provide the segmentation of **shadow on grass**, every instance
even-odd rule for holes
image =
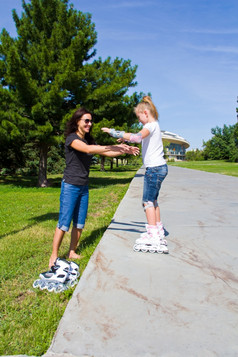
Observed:
[[[112,185],[122,184],[126,184],[131,182],[132,178],[120,178],[96,177],[90,177],[89,180],[89,189],[93,189],[101,187],[104,187]]]
[[[134,171],[136,172],[139,168],[141,166],[133,166],[135,167],[127,166],[128,165],[124,166],[114,167],[113,169],[109,169],[105,168],[105,170],[101,172],[103,172],[107,173],[122,172],[126,172],[126,171],[130,172]],[[96,166],[97,167],[91,166],[90,169],[90,171],[98,171],[96,172],[100,171],[100,172],[102,171]]]
[[[5,233],[2,235],[0,235],[0,239],[8,235],[13,235],[26,230],[27,229],[31,228],[36,225],[40,223],[48,220],[52,220],[57,221],[58,219],[59,214],[58,212],[56,213],[48,213],[40,216],[32,217],[33,218],[29,219],[29,222],[33,222],[28,224],[22,228],[17,230],[13,230]]]
[[[84,255],[83,251],[88,247],[93,246],[97,241],[97,244],[99,243],[105,231],[107,230],[108,226],[105,225],[105,226],[99,228],[92,231],[90,235],[86,236],[83,240],[81,240],[78,247],[77,248],[76,253]],[[68,250],[63,254],[60,257],[67,260]],[[96,248],[97,245],[96,245],[90,255],[91,256]],[[86,228],[85,226],[85,230],[86,232]]]
[[[91,234],[84,238],[80,243],[80,248],[83,249],[86,247],[91,245],[95,243],[95,242],[98,238],[103,236],[104,233],[108,227],[108,226],[105,225],[101,227],[92,231]]]
[[[0,176],[0,184],[10,185],[21,188],[41,188],[37,186],[38,182],[38,178],[35,176]],[[48,179],[49,183],[49,187],[60,187],[61,183],[62,177],[58,176],[60,177],[52,178]]]
[[[0,184],[10,185],[21,188],[37,188],[37,178],[35,177],[11,177],[7,176],[9,177],[0,177]],[[94,189],[100,187],[105,187],[110,185],[125,184],[130,183],[132,179],[133,178],[128,178],[96,177],[90,177],[89,180],[89,189]],[[51,178],[48,180],[50,184],[49,187],[58,188],[60,188],[62,179],[62,177],[58,177],[56,178]],[[41,189],[43,188],[38,188]]]

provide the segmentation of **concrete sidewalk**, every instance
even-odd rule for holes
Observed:
[[[144,169],[139,169],[117,210],[113,220],[102,238],[82,276],[67,307],[51,345],[45,357],[55,356],[100,357],[148,357],[157,356],[175,357],[238,356],[238,178],[169,166],[168,176],[162,186],[160,200],[162,219],[168,232],[167,238],[170,254],[135,253],[132,248],[135,240],[144,229],[145,217],[141,204]]]

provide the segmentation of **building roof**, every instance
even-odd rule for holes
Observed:
[[[176,144],[183,145],[186,149],[190,146],[189,142],[182,137],[174,133],[173,133],[166,131],[161,130],[162,136],[162,140],[167,141],[170,143],[174,143]]]

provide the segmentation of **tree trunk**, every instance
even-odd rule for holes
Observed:
[[[48,145],[44,143],[43,142],[40,146],[40,156],[39,167],[38,182],[38,186],[41,187],[48,187],[49,185],[49,183],[47,179],[47,159],[48,149]]]
[[[105,161],[105,157],[103,156],[101,156],[100,167],[100,171],[105,171],[105,166],[104,168]]]
[[[116,165],[117,169],[119,165],[119,160],[120,159],[116,158]]]
[[[112,171],[113,167],[113,159],[112,157],[110,164],[110,168]]]

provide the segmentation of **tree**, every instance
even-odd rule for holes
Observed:
[[[38,185],[47,186],[47,154],[50,146],[59,144],[63,138],[64,125],[72,111],[79,105],[83,105],[94,111],[99,120],[103,117],[109,117],[119,104],[129,87],[135,86],[134,80],[137,66],[131,68],[131,63],[118,58],[112,62],[110,58],[103,62],[100,58],[91,63],[87,63],[97,53],[94,48],[97,38],[94,25],[91,21],[91,15],[76,11],[73,7],[68,5],[68,0],[32,0],[29,4],[23,0],[22,4],[24,11],[20,19],[14,9],[13,16],[16,26],[18,37],[13,40],[4,28],[1,34],[0,57],[0,71],[3,94],[12,96],[15,108],[14,115],[7,117],[0,117],[1,125],[5,128],[2,136],[10,131],[18,131],[22,133],[18,128],[19,122],[24,132],[24,140],[31,141],[38,145],[40,154]]]
[[[191,161],[200,161],[204,160],[204,155],[203,150],[195,149],[197,150],[193,150],[187,151],[185,156],[186,160]]]
[[[108,97],[103,95],[103,91],[102,90],[101,98],[97,97],[96,114],[95,123],[93,126],[92,134],[96,141],[98,143],[102,145],[111,145],[115,144],[115,140],[104,133],[101,130],[102,127],[107,127],[114,128],[117,130],[122,130],[126,132],[133,131],[138,131],[138,128],[136,124],[137,120],[134,114],[134,108],[142,98],[143,94],[141,92],[140,94],[134,93],[131,97],[127,96],[121,98],[112,90],[111,90]],[[104,170],[105,157],[101,155],[101,170]],[[125,81],[128,76],[125,72]],[[110,107],[110,98],[112,104]],[[90,101],[87,105],[90,106]],[[110,86],[110,83],[107,85]]]
[[[212,129],[211,131],[213,135],[212,139],[208,140],[208,141],[203,143],[204,151],[204,158],[214,160],[226,160],[232,162],[238,162],[238,124],[234,124],[236,125],[228,126],[224,125],[223,129],[218,127]]]

